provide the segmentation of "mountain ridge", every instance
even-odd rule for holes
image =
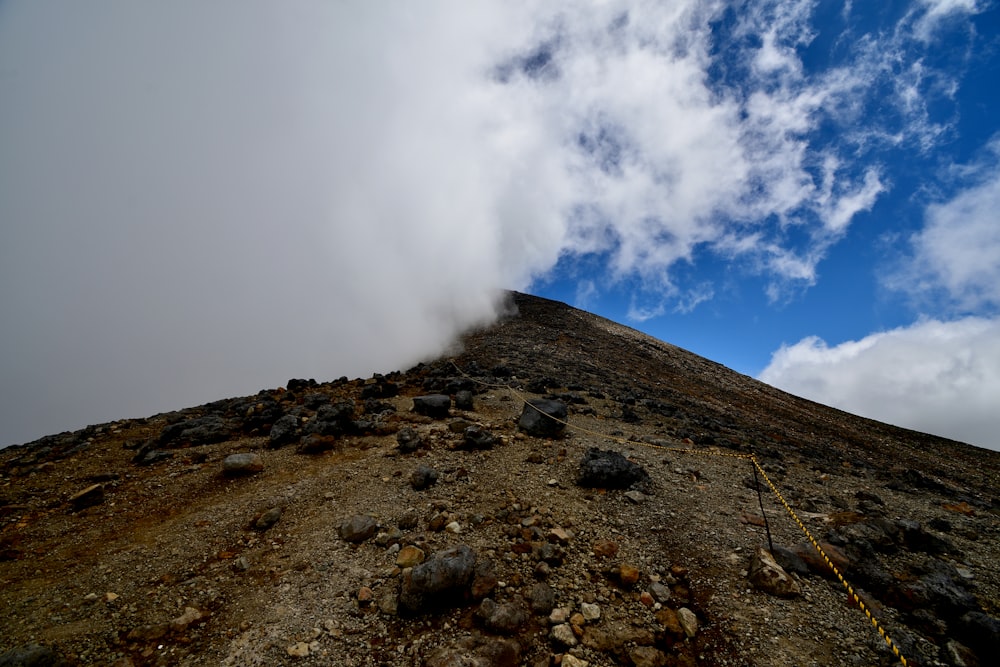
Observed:
[[[0,451],[1,664],[27,664],[32,650],[48,656],[43,664],[223,664],[589,665],[897,664],[859,610],[844,603],[845,591],[800,548],[805,537],[765,486],[759,498],[749,463],[733,457],[754,454],[810,529],[826,544],[912,664],[981,664],[1000,644],[1000,578],[991,567],[1000,553],[997,490],[1000,453],[854,416],[783,392],[668,343],[558,302],[512,292],[510,312],[494,324],[467,333],[452,354],[405,371],[326,383],[295,379],[284,387],[142,419],[99,425]],[[787,599],[757,589],[746,576],[768,532],[800,593]],[[534,434],[519,416],[528,397],[564,405],[569,427],[553,436]],[[414,591],[414,573],[444,562],[462,562],[478,574],[434,593]],[[641,467],[634,482],[588,484],[587,465]],[[418,405],[421,396],[448,397],[444,411]],[[444,590],[453,599],[443,607],[422,604]],[[398,562],[418,550],[426,563]]]

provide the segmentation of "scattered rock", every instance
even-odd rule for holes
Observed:
[[[402,568],[409,568],[421,564],[425,559],[425,554],[423,550],[418,547],[411,545],[407,545],[401,549],[397,555],[396,561],[396,565]]]
[[[682,607],[677,610],[677,616],[681,626],[683,628],[685,635],[689,638],[695,637],[698,629],[698,619],[694,612],[685,607]]]
[[[226,457],[223,462],[223,473],[228,476],[232,477],[255,474],[263,471],[264,467],[263,461],[259,454],[251,453],[236,453]]]
[[[182,421],[167,426],[161,431],[158,441],[161,446],[174,448],[207,444],[212,444],[229,440],[232,436],[233,428],[219,415],[212,414],[201,417]]]
[[[467,390],[459,390],[455,395],[455,407],[460,410],[467,411],[473,411],[474,407],[473,402],[473,395],[471,391],[466,389]]]
[[[277,523],[280,519],[282,515],[282,507],[273,507],[260,515],[253,523],[254,529],[260,531],[266,531]]]
[[[406,426],[397,431],[396,438],[399,449],[402,453],[411,453],[422,447],[423,441],[412,427]]]
[[[476,425],[465,428],[463,436],[463,444],[466,449],[479,450],[492,449],[494,445],[498,442],[498,438],[492,433]]]
[[[430,394],[432,395],[419,396],[413,398],[413,411],[419,414],[438,419],[444,418],[448,417],[451,404],[451,399],[448,395],[438,394]]]
[[[512,635],[518,632],[523,625],[528,621],[528,616],[521,605],[513,602],[498,603],[490,598],[484,598],[476,612],[476,616],[480,619],[488,630],[501,634]]]
[[[439,475],[438,471],[425,465],[420,465],[411,473],[409,481],[412,488],[417,491],[427,489],[438,481]]]
[[[577,645],[578,640],[570,624],[568,623],[562,623],[552,627],[550,634],[550,638],[556,643],[565,647],[572,647]]]
[[[452,603],[464,596],[474,573],[476,558],[474,551],[466,545],[460,545],[438,552],[425,562],[403,572],[400,602],[403,608],[412,613],[417,613],[441,605]]]
[[[365,515],[354,515],[344,520],[340,525],[338,531],[340,538],[348,542],[355,543],[360,543],[369,539],[375,535],[378,528],[378,524],[375,518]]]
[[[545,583],[536,583],[531,590],[531,608],[533,613],[543,616],[548,616],[552,611],[555,605],[555,593],[552,587]]]
[[[747,576],[750,581],[757,589],[772,595],[785,598],[798,596],[801,592],[799,585],[774,559],[768,551],[759,547],[752,558]]]
[[[518,424],[520,430],[530,436],[544,438],[557,437],[563,433],[568,414],[566,404],[561,401],[544,399],[533,399],[526,402],[522,409]]]
[[[643,467],[630,461],[618,452],[591,448],[584,456],[580,463],[579,470],[576,482],[578,486],[587,487],[624,489],[630,487],[634,484],[647,482],[650,477]]]
[[[0,655],[0,667],[57,667],[66,664],[61,656],[53,648],[36,644],[29,644],[24,646],[12,649]]]
[[[277,448],[295,441],[299,434],[299,420],[295,415],[287,414],[274,421],[269,433],[269,446],[273,448]]]
[[[301,658],[308,657],[310,653],[310,647],[308,643],[304,642],[297,642],[286,649],[286,653],[291,657]]]

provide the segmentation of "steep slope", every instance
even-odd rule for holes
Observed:
[[[0,664],[459,665],[723,665],[900,664],[840,583],[829,576],[802,532],[764,482],[758,497],[751,451],[807,529],[819,538],[911,664],[985,664],[1000,645],[997,508],[999,454],[860,418],[785,394],[669,344],[557,302],[513,293],[511,316],[464,337],[454,357],[368,380],[290,381],[288,387],[163,415],[98,426],[0,451]],[[780,598],[749,583],[746,575],[756,548],[768,545],[767,530],[799,594]],[[520,418],[524,400],[543,396],[567,406],[569,427],[555,437],[536,435]],[[415,406],[424,395],[447,395],[442,412]],[[596,480],[593,464],[610,474]]]

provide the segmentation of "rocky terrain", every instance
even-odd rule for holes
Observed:
[[[453,355],[403,372],[327,382],[291,379],[285,387],[166,414],[94,426],[0,451],[0,665],[289,665],[564,666],[902,665],[766,482],[771,481],[911,665],[989,665],[1000,650],[999,498],[1000,454],[857,417],[786,394],[666,343],[559,303],[514,293],[511,314],[489,328],[466,335]]]

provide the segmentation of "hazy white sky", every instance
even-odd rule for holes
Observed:
[[[975,151],[936,153],[960,132],[957,107],[973,47],[997,38],[980,25],[987,11],[977,2],[890,3],[883,12],[789,0],[756,3],[611,1],[580,7],[556,2],[174,2],[15,0],[0,9],[0,444],[279,386],[291,377],[335,378],[395,370],[443,351],[458,331],[493,317],[499,288],[549,290],[568,281],[579,306],[614,299],[627,321],[675,343],[672,331],[707,332],[693,317],[725,304],[726,275],[752,276],[762,297],[753,317],[776,318],[813,296],[860,224],[877,219],[900,252],[879,264],[866,260],[881,289],[911,306],[892,321],[858,323],[855,336],[794,328],[756,343],[768,381],[825,402],[856,403],[898,423],[971,440],[999,425],[989,409],[954,421],[952,405],[998,396],[996,373],[967,373],[915,412],[933,422],[913,421],[905,406],[918,381],[891,374],[909,356],[969,359],[970,368],[1000,364],[996,322],[1000,240],[994,220],[1000,178],[992,126],[966,136]],[[886,380],[880,394],[851,389],[873,375]],[[917,176],[906,172],[916,157],[935,166]],[[918,211],[879,210],[898,199]],[[956,62],[932,58],[944,48]]]

